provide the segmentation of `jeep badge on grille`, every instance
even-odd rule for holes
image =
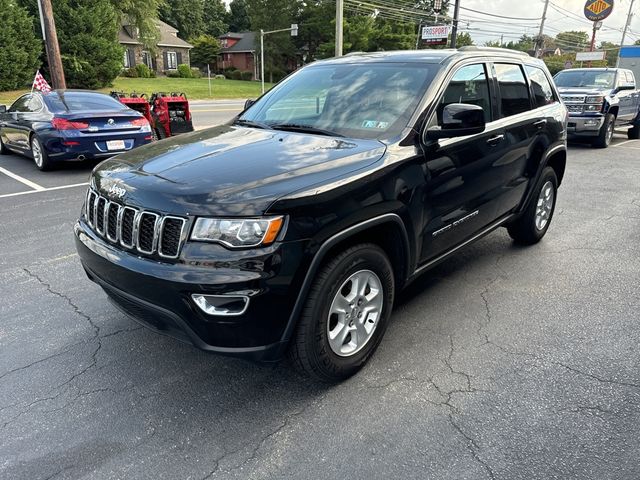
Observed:
[[[118,199],[122,199],[126,193],[125,189],[116,185],[112,185],[109,189],[108,192],[109,194],[118,198]]]

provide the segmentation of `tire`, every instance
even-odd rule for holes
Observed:
[[[358,244],[340,253],[322,267],[314,280],[308,295],[288,352],[289,358],[297,369],[303,373],[324,382],[331,383],[341,381],[355,374],[369,359],[381,341],[389,321],[395,294],[395,284],[392,266],[385,252],[375,244]],[[358,282],[369,292],[359,297],[352,289]],[[347,308],[347,312],[335,313],[341,305]],[[334,331],[334,339],[329,338]]]
[[[598,136],[592,143],[593,146],[599,148],[606,148],[610,145],[614,130],[615,126],[615,119],[616,117],[612,114],[607,114],[604,122],[599,132]]]
[[[556,204],[558,183],[555,171],[550,167],[546,167],[543,171],[532,198],[524,213],[515,221],[507,226],[508,233],[515,242],[524,245],[531,245],[540,241],[544,236],[548,229],[552,219]]]
[[[43,171],[47,171],[52,169],[52,164],[49,159],[48,154],[42,145],[40,141],[36,135],[32,135],[30,142],[31,147],[31,151],[32,157],[35,163],[39,170]]]
[[[634,126],[627,131],[627,133],[628,139],[632,140],[636,140],[640,139],[640,124]]]
[[[5,146],[1,138],[0,139],[0,155],[7,155],[11,153],[9,149]]]

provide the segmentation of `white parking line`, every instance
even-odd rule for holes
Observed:
[[[630,143],[635,141],[637,140],[629,140],[618,143],[612,146],[619,147],[620,147],[628,143]],[[634,148],[636,147],[632,147],[630,148]],[[627,148],[629,148],[628,146]]]
[[[4,198],[25,195],[35,193],[45,192],[58,190],[71,188],[83,186],[88,186],[88,181],[83,183],[74,184],[52,187],[46,188],[41,186],[40,189],[20,192],[0,195],[0,198]]]
[[[16,174],[15,174],[4,168],[0,167],[0,172],[30,187],[37,191],[45,190],[45,188],[38,184]]]

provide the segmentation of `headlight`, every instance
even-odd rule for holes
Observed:
[[[602,96],[587,96],[585,102],[589,104],[602,104],[604,101],[604,97]]]
[[[232,248],[266,246],[272,244],[276,239],[284,223],[284,216],[275,217],[245,218],[197,218],[191,236],[191,240],[217,242]]]
[[[584,110],[584,111],[591,112],[598,112],[602,109],[602,105],[585,105]]]

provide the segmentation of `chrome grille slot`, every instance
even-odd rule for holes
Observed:
[[[157,255],[163,258],[178,258],[182,245],[186,239],[185,230],[187,219],[169,215],[164,216],[153,212],[141,210],[109,200],[99,195],[92,187],[87,194],[85,217],[87,223],[96,233],[110,242],[126,249],[133,250],[146,255]]]
[[[157,241],[157,223],[159,216],[150,212],[142,212],[139,216],[137,224],[137,250],[143,253],[150,254],[154,252]]]

